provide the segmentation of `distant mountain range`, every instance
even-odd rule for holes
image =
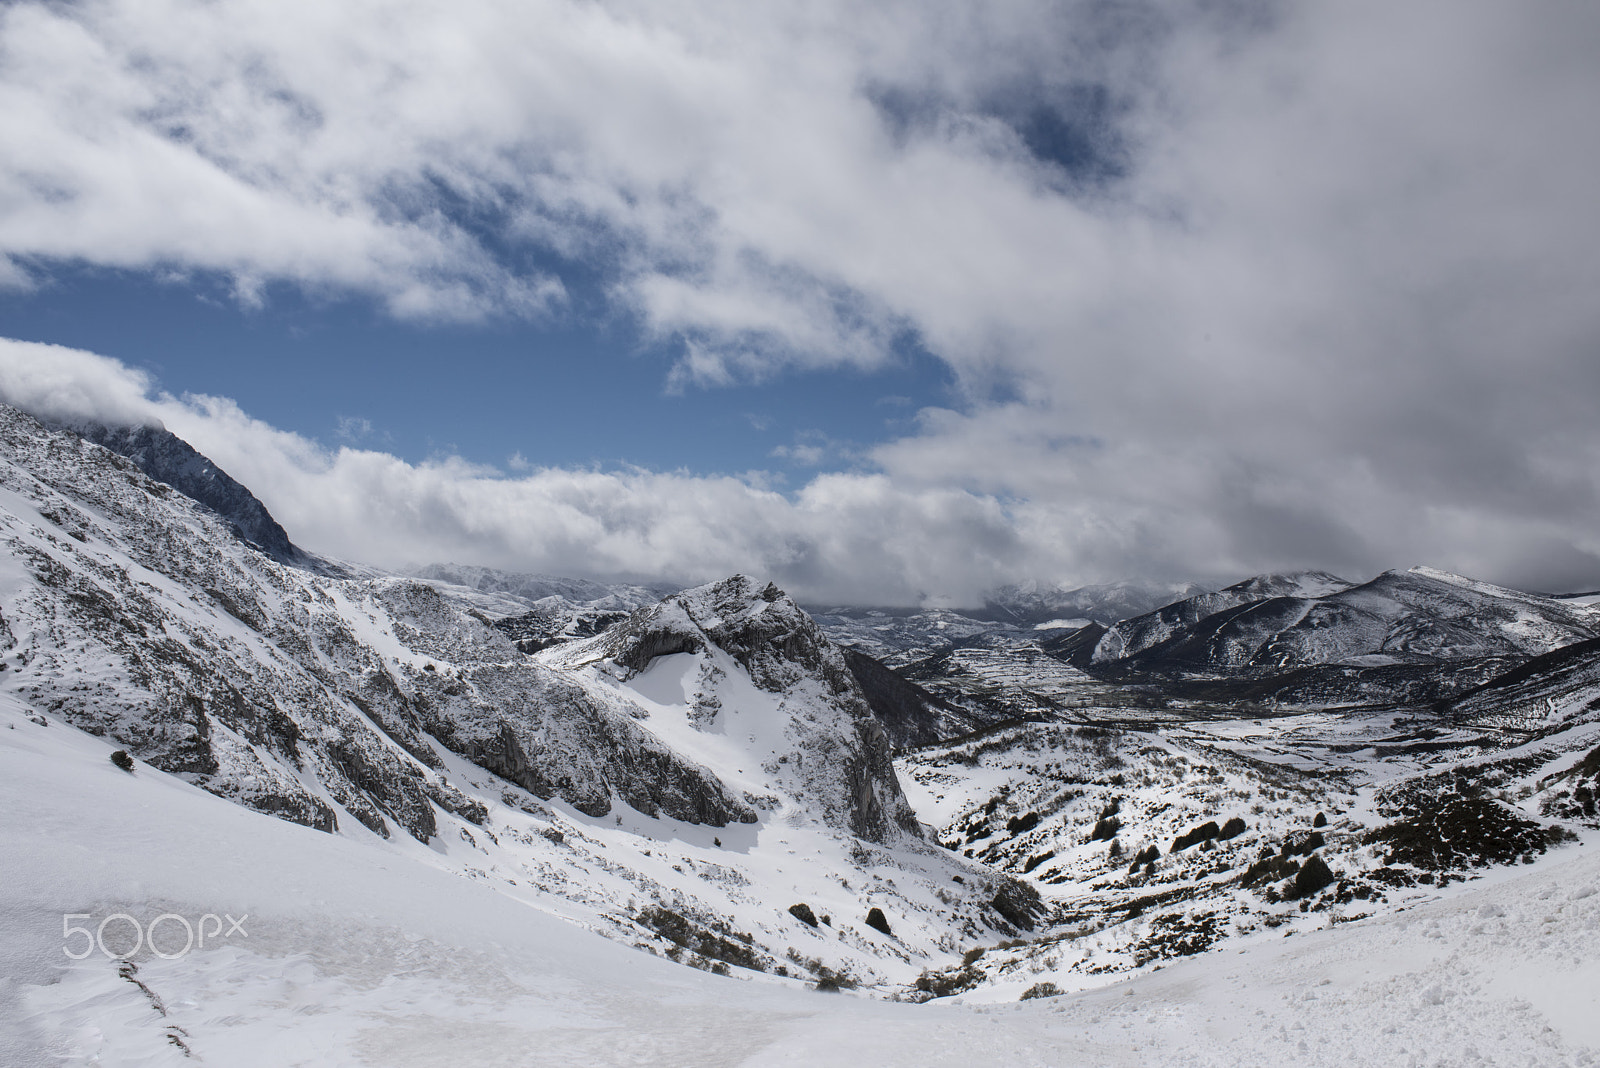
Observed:
[[[1600,635],[1600,615],[1586,607],[1478,582],[1430,568],[1417,567],[1407,571],[1389,571],[1360,586],[1321,572],[1260,576],[1213,593],[1200,594],[1110,626],[1094,648],[1093,662],[1172,671],[1273,670],[1312,664],[1378,665],[1502,655],[1534,655]]]

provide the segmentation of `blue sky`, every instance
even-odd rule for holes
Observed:
[[[1006,4],[571,0],[330,5],[309,0],[22,0],[0,7],[0,396],[46,415],[162,420],[252,488],[304,546],[386,566],[442,559],[572,575],[698,581],[746,570],[819,601],[972,604],[1003,582],[1230,581],[1257,572],[1315,567],[1353,578],[1422,563],[1529,589],[1600,587],[1600,214],[1591,177],[1600,167],[1600,8],[1552,0],[1311,3],[1307,0],[1015,0]]]
[[[537,466],[637,465],[659,470],[687,469],[712,475],[770,471],[778,487],[816,471],[856,467],[865,448],[912,431],[918,409],[955,403],[949,371],[906,339],[882,369],[795,373],[723,386],[674,385],[669,379],[682,342],[644,340],[625,316],[604,313],[591,317],[563,309],[533,322],[509,318],[483,322],[400,322],[360,297],[312,300],[291,286],[275,287],[259,307],[243,307],[215,280],[164,281],[145,272],[53,268],[29,291],[0,292],[0,336],[58,344],[106,354],[150,373],[163,390],[233,397],[257,418],[323,443],[384,450],[416,463],[444,454],[515,471],[513,456]]]

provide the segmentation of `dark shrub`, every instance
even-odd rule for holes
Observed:
[[[1056,854],[1052,851],[1048,851],[1031,857],[1024,865],[1022,870],[1024,874],[1031,872],[1045,862],[1055,857]]]
[[[1365,834],[1365,842],[1387,846],[1386,864],[1404,863],[1425,870],[1446,871],[1517,862],[1524,854],[1542,854],[1553,842],[1545,829],[1485,793],[1476,783],[1439,776],[1403,785],[1380,797],[1379,813],[1394,820]]]
[[[1326,826],[1328,821],[1326,815],[1322,812],[1318,812],[1311,823],[1314,828],[1320,828]]]
[[[1036,827],[1040,821],[1039,815],[1035,812],[1030,812],[1022,816],[1008,819],[1006,826],[1008,831],[1013,835],[1026,832]]]
[[[1094,826],[1089,837],[1089,841],[1102,841],[1109,840],[1115,837],[1121,826],[1119,820],[1114,816],[1110,816],[1100,819]]]
[[[930,994],[934,997],[946,997],[961,993],[974,987],[982,981],[982,975],[975,969],[965,967],[951,972],[924,972],[914,984],[916,990]]]
[[[882,910],[877,907],[871,907],[864,922],[869,926],[887,935],[893,935],[890,926]]]
[[[133,759],[126,751],[120,749],[111,753],[109,758],[111,763],[126,772],[132,773],[135,765]]]
[[[1235,816],[1226,821],[1217,837],[1221,840],[1230,840],[1244,833],[1247,829],[1246,823],[1242,818]]]
[[[761,956],[754,950],[752,935],[729,929],[726,925],[716,921],[717,930],[713,930],[710,922],[693,920],[678,912],[657,905],[647,907],[635,917],[637,922],[674,944],[666,953],[674,961],[682,960],[682,950],[689,950],[708,960],[725,962],[758,971],[765,970]]]
[[[1321,832],[1311,831],[1296,831],[1289,834],[1281,845],[1280,851],[1282,855],[1287,856],[1306,855],[1326,844]]]
[[[1045,997],[1059,996],[1062,992],[1058,986],[1052,982],[1045,981],[1036,984],[1029,988],[1020,996],[1019,1000],[1027,1000]]]
[[[1217,838],[1221,832],[1215,821],[1209,821],[1176,838],[1170,852],[1176,853],[1204,841]]]
[[[1242,884],[1248,887],[1256,886],[1286,878],[1297,873],[1299,869],[1299,863],[1286,856],[1271,854],[1269,850],[1267,855],[1258,860],[1245,871],[1240,880]]]
[[[806,903],[797,903],[789,907],[787,911],[797,919],[811,927],[818,927],[818,921],[814,913]]]
[[[1332,883],[1336,877],[1320,856],[1314,853],[1306,859],[1296,875],[1292,887],[1287,896],[1293,899],[1304,898],[1316,893]]]
[[[1172,959],[1198,954],[1210,948],[1221,935],[1221,924],[1215,915],[1207,913],[1193,916],[1169,915],[1158,916],[1152,920],[1149,933],[1133,947],[1134,962],[1137,967],[1156,960]]]
[[[819,991],[832,992],[855,988],[857,984],[855,980],[847,974],[834,972],[826,967],[821,967],[818,972],[818,979],[814,988]]]

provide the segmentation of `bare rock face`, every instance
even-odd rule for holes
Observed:
[[[873,712],[895,747],[902,748],[937,742],[973,730],[972,717],[964,710],[905,679],[877,659],[850,648],[843,648],[842,652],[847,665]]]
[[[160,426],[107,427],[95,423],[74,428],[85,438],[129,459],[151,478],[168,485],[212,510],[231,525],[237,536],[279,560],[288,560],[298,555],[286,532],[252,493],[183,440]]]
[[[737,691],[726,682],[730,670],[741,670],[756,689],[770,696],[771,713],[782,726],[782,740],[773,751],[759,755],[774,782],[829,824],[868,840],[885,842],[902,833],[919,835],[919,826],[902,793],[892,765],[892,746],[838,647],[828,640],[808,614],[773,584],[761,585],[742,575],[675,594],[639,611],[590,642],[562,651],[560,660],[572,664],[588,653],[608,660],[623,679],[643,673],[660,657],[690,653],[699,659],[699,674],[690,719],[703,730],[725,729],[724,721],[739,714]]]
[[[433,679],[416,679],[421,715],[439,741],[481,766],[543,798],[559,797],[590,816],[606,815],[617,799],[644,814],[719,827],[758,818],[752,807],[729,793],[711,771],[679,756],[633,721],[627,708],[606,703],[590,691],[533,662],[519,661],[472,664]]]

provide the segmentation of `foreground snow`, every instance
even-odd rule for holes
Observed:
[[[0,707],[0,931],[0,1062],[9,1065],[316,1065],[769,1064],[1246,1065],[1586,1065],[1600,1061],[1600,953],[1600,835],[1393,916],[1292,935],[1269,931],[1101,990],[1011,1004],[900,1004],[808,990],[800,983],[768,976],[715,977],[627,948],[515,901],[485,883],[417,863],[412,841],[320,833],[249,812],[144,766],[131,776],[108,763],[109,745],[60,724],[37,726],[28,708],[8,697]],[[119,911],[146,923],[160,914],[244,916],[244,931],[168,960],[141,952],[132,971],[96,951],[80,962],[66,959],[63,914],[88,914],[90,926]],[[107,942],[122,945],[121,920],[106,929]]]

